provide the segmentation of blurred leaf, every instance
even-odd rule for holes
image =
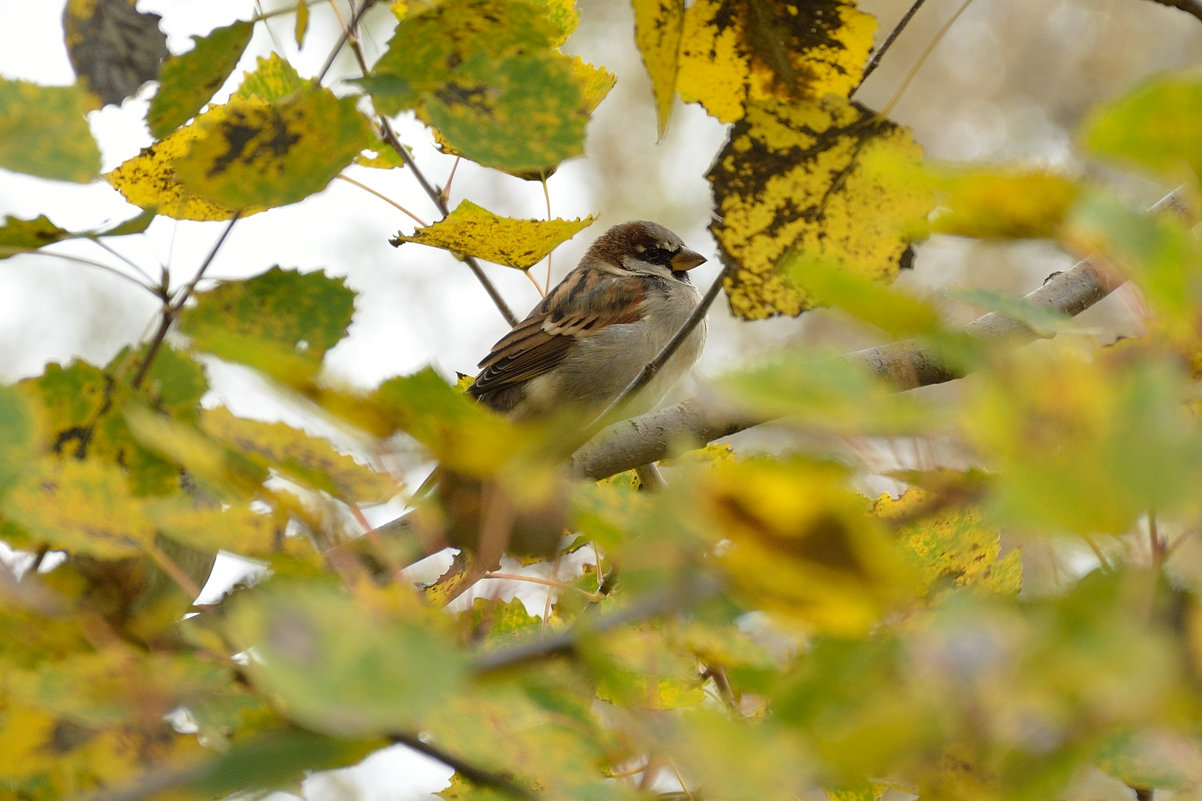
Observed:
[[[77,555],[84,554],[103,559],[116,559],[140,554],[153,543],[155,532],[139,501],[131,494],[123,472],[114,466],[106,465],[95,460],[59,460],[49,456],[26,465],[18,482],[4,498],[0,506],[5,516],[26,529],[35,540]]]
[[[43,422],[26,396],[18,388],[10,386],[0,386],[0,496],[19,480],[27,465],[34,460],[44,437]]]
[[[1202,137],[1202,122],[1196,112],[1202,104],[1202,73],[1192,70],[1156,76],[1125,96],[1095,110],[1083,125],[1080,137],[1084,146],[1095,154],[1114,161],[1146,168],[1174,183],[1192,176],[1193,181],[1202,180],[1202,151],[1198,148]]]
[[[520,437],[514,426],[452,388],[430,368],[410,376],[396,377],[382,383],[369,400],[394,421],[395,426],[428,447],[441,464],[470,475],[490,475],[506,462],[505,456],[514,452]]]
[[[1152,216],[1135,211],[1103,193],[1093,193],[1081,198],[1066,226],[1064,237],[1072,248],[1086,255],[1096,255],[1119,268],[1137,284],[1157,314],[1155,324],[1164,328],[1171,338],[1179,342],[1195,342],[1198,323],[1202,316],[1202,248],[1183,221],[1171,215]]]
[[[144,233],[157,216],[157,210],[152,208],[141,212],[133,217],[104,230],[88,234],[92,238],[97,238],[105,236],[123,236]]]
[[[1000,529],[997,525],[986,522],[977,508],[962,503],[956,496],[957,488],[951,485],[939,493],[911,488],[895,500],[884,494],[874,503],[873,512],[883,520],[899,525],[899,543],[911,555],[926,592],[933,596],[956,587],[979,588],[1005,595],[1017,596],[1022,587],[1022,555],[1016,549],[1001,557]]]
[[[88,184],[98,175],[101,163],[99,150],[84,116],[86,110],[83,90],[76,86],[64,87],[40,86],[29,82],[0,79],[0,167],[45,178]]]
[[[1099,767],[1131,787],[1156,788],[1163,790],[1183,790],[1197,786],[1202,779],[1202,743],[1195,733],[1181,733],[1153,726],[1150,730],[1125,732],[1109,739],[1102,747],[1098,755]]]
[[[161,17],[157,14],[138,12],[131,0],[68,0],[63,15],[66,46],[71,63],[77,75],[81,77],[91,94],[98,98],[93,107],[110,104],[119,105],[144,83],[158,77],[160,62],[170,54],[166,45],[166,35],[158,28]]]
[[[355,764],[380,747],[379,741],[358,741],[340,737],[330,737],[301,729],[281,727],[258,736],[237,741],[225,753],[215,754],[209,752],[210,759],[198,777],[190,783],[197,795],[206,798],[222,797],[247,788],[293,790],[303,777],[315,771],[344,767]]]
[[[946,294],[952,299],[960,302],[967,303],[982,309],[1025,324],[1040,337],[1049,337],[1059,333],[1075,331],[1078,327],[1071,316],[1052,307],[1039,305],[1004,292],[975,287],[956,287],[948,290]]]
[[[1150,510],[1167,514],[1197,511],[1197,485],[1202,479],[1202,431],[1184,405],[1193,392],[1181,367],[1164,358],[1149,355],[1135,361],[1118,354],[1106,359],[1061,344],[1026,348],[975,386],[963,414],[964,431],[996,471],[993,504],[1006,521],[1054,530],[1123,533],[1142,515]]]
[[[710,114],[723,122],[738,121],[746,108],[773,99],[784,105],[797,100],[817,101],[830,94],[845,99],[858,85],[872,47],[877,21],[845,0],[815,0],[798,6],[781,0],[697,0],[685,11],[676,84],[682,100],[700,102]]]
[[[277,267],[246,280],[223,282],[213,289],[196,293],[196,304],[188,307],[180,314],[180,331],[192,339],[195,347],[227,360],[250,365],[278,377],[287,377],[294,370],[301,375],[311,374],[319,367],[326,353],[345,336],[353,314],[355,295],[342,278],[332,278],[319,271],[305,274]]]
[[[210,388],[204,368],[188,354],[169,345],[163,345],[157,349],[140,385],[139,392],[142,399],[155,409],[176,419],[194,421],[199,411],[201,399]],[[106,369],[109,373],[118,373],[120,367],[132,358],[137,365],[150,356],[148,345],[135,350],[123,349]]]
[[[809,257],[803,252],[793,251],[785,254],[779,264],[779,270],[805,297],[815,303],[841,309],[859,320],[882,330],[895,338],[934,332],[940,324],[939,314],[931,304],[915,296],[883,286],[842,264]]]
[[[932,232],[988,239],[1045,238],[1052,237],[1076,200],[1079,190],[1078,184],[1065,176],[1045,171],[984,168],[931,168],[925,175],[936,195],[937,211],[931,223]]]
[[[146,507],[147,514],[161,533],[172,540],[208,553],[215,553],[220,550],[247,556],[271,555],[279,550],[279,541],[283,538],[282,524],[274,518],[244,506],[229,504],[217,505],[209,504],[181,495],[152,500]]]
[[[237,98],[246,99],[256,98],[268,102],[284,99],[300,92],[311,86],[312,82],[301,78],[295,67],[277,53],[272,53],[266,57],[258,57],[255,70],[249,73],[244,73],[242,81],[233,96]]]
[[[164,62],[161,70],[159,90],[151,101],[147,114],[147,122],[152,135],[157,139],[162,138],[194,116],[224,83],[237,64],[253,33],[253,23],[239,20],[230,25],[216,28],[204,37],[193,36],[194,48],[182,55],[173,55]]]
[[[911,435],[922,431],[932,424],[930,412],[912,397],[898,393],[893,385],[871,373],[865,366],[842,356],[825,356],[792,350],[766,356],[742,370],[722,377],[718,385],[740,408],[767,418],[793,417],[796,424],[810,428],[856,435]]]
[[[33,250],[71,237],[71,233],[53,223],[47,216],[41,215],[31,220],[23,220],[8,214],[5,219],[5,224],[0,229],[0,259],[8,258],[23,250]],[[15,251],[9,252],[9,247]]]
[[[395,246],[405,242],[414,242],[484,259],[496,263],[525,270],[542,260],[556,247],[592,223],[596,217],[571,220],[523,220],[501,217],[465,199],[447,217],[431,226],[417,229],[413,235],[408,236],[399,234],[391,240]]]
[[[300,0],[297,6],[294,36],[298,49],[303,47],[304,39],[308,29],[310,16],[307,0]]]
[[[341,736],[391,733],[416,726],[428,715],[440,711],[450,697],[461,690],[467,666],[461,653],[429,626],[429,620],[408,620],[367,608],[328,583],[275,580],[237,599],[229,614],[229,631],[243,647],[252,648],[254,655],[247,671],[255,685],[270,696],[288,717],[311,729]]]
[[[661,141],[666,130],[676,90],[677,74],[685,11],[683,0],[634,0],[636,42],[651,81],[657,117],[658,136]]]
[[[910,259],[908,230],[930,210],[930,192],[902,178],[896,164],[916,161],[920,152],[907,131],[861,106],[829,96],[821,101],[802,101],[786,104],[773,100],[749,104],[746,115],[733,126],[728,141],[706,176],[712,184],[718,219],[710,226],[729,271],[724,283],[733,314],[749,320],[780,314],[796,315],[815,304],[813,298],[791,286],[778,266],[783,257],[843,264],[856,275],[890,280]]]
[[[315,489],[324,491],[346,501],[373,503],[382,501],[397,493],[399,488],[396,481],[387,475],[376,472],[347,455],[338,452],[329,441],[306,434],[282,422],[269,423],[237,417],[222,406],[204,412],[201,419],[201,429],[216,440],[254,462],[278,471],[290,480]]]
[[[376,142],[369,123],[356,108],[354,98],[339,98],[327,89],[312,89],[269,103],[255,99],[232,98],[220,114],[203,114],[193,124],[194,133],[185,151],[171,163],[176,177],[189,191],[229,208],[277,207],[293,203],[319,191],[365,147]]]
[[[716,462],[696,483],[697,508],[715,540],[724,540],[717,559],[740,592],[747,594],[755,607],[768,610],[806,629],[847,634],[864,633],[895,605],[913,597],[914,580],[900,554],[878,522],[868,515],[868,501],[846,489],[847,472],[837,467],[794,460],[780,462],[764,459],[741,462]]]

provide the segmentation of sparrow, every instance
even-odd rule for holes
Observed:
[[[466,392],[482,403],[518,421],[541,419],[568,409],[583,414],[596,413],[608,406],[662,349],[698,305],[700,297],[687,272],[707,260],[684,245],[680,237],[656,222],[632,221],[610,228],[593,243],[582,259],[519,324],[497,342],[479,365],[480,372]],[[706,334],[703,320],[625,411],[633,414],[650,409],[697,362]]]

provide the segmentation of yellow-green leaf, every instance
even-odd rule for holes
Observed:
[[[331,278],[320,272],[303,273],[274,267],[266,273],[241,281],[223,282],[213,289],[196,294],[196,304],[184,310],[180,317],[180,331],[192,338],[196,347],[225,359],[271,370],[271,365],[263,361],[274,356],[287,360],[287,366],[311,372],[319,366],[326,352],[345,336],[353,314],[354,294],[341,278]]]
[[[41,86],[30,82],[0,79],[0,167],[45,178],[86,183],[97,177],[100,169],[100,153],[84,116],[86,111],[84,93],[78,86],[58,87]]]
[[[858,84],[873,43],[876,21],[846,0],[812,0],[803,4],[782,0],[696,0],[685,13],[676,88],[684,101],[699,101],[711,115],[726,123],[742,118],[746,105],[774,98],[781,100],[818,100],[829,94],[846,98]]]
[[[1202,105],[1202,74],[1194,70],[1155,77],[1129,94],[1096,110],[1082,127],[1081,140],[1087,149],[1109,160],[1144,167],[1171,181],[1180,181],[1191,175],[1194,181],[1202,180],[1202,121],[1197,112]]]
[[[167,57],[166,36],[159,28],[160,15],[138,12],[134,3],[127,0],[68,0],[63,13],[66,46],[72,66],[94,97],[93,108],[105,104],[118,104],[131,95],[145,82],[154,79],[158,74],[160,62]]]
[[[283,534],[281,525],[270,516],[256,512],[245,506],[205,504],[177,495],[151,501],[146,506],[147,514],[164,536],[207,553],[215,553],[220,550],[247,556],[265,556],[276,552]]]
[[[11,386],[0,386],[0,494],[19,479],[25,468],[34,458],[43,436],[41,419],[25,394]]]
[[[253,33],[253,23],[240,20],[230,25],[217,28],[204,37],[193,37],[195,44],[186,54],[169,57],[163,64],[160,76],[160,87],[150,104],[147,114],[147,123],[154,138],[162,138],[194,116],[224,83],[237,64]]]
[[[192,192],[229,208],[274,207],[294,203],[320,190],[364,148],[376,142],[369,123],[356,108],[355,98],[339,98],[327,89],[311,89],[268,104],[258,99],[232,99],[219,115],[203,115],[191,126],[196,129],[185,153],[175,159],[172,166],[179,181]]]
[[[676,90],[678,65],[685,13],[684,0],[634,0],[636,42],[649,76],[657,115],[658,135],[661,140],[666,130]]]
[[[298,48],[303,47],[304,39],[308,29],[310,19],[310,15],[307,0],[300,0],[297,7],[296,18],[294,33],[295,40]]]
[[[944,169],[929,170],[928,177],[936,196],[937,210],[931,222],[931,230],[940,233],[981,238],[1046,238],[1054,235],[1077,198],[1078,184],[1062,175],[1038,170],[963,169]]]
[[[236,417],[222,406],[205,412],[201,420],[201,430],[245,457],[278,471],[290,480],[327,492],[351,502],[380,502],[395,494],[399,488],[395,480],[370,468],[339,452],[326,440],[309,435],[284,423],[271,423]]]
[[[5,516],[25,528],[35,540],[72,553],[111,559],[137,555],[153,543],[155,531],[140,502],[132,496],[123,473],[119,468],[93,460],[60,459],[45,457],[27,464],[20,481],[9,492],[0,506]]]
[[[156,209],[162,215],[176,219],[205,221],[230,219],[235,210],[201,196],[180,183],[175,171],[175,163],[188,152],[191,144],[200,134],[199,123],[204,119],[210,124],[227,117],[229,106],[223,105],[208,110],[190,124],[173,132],[165,138],[142,150],[140,154],[127,160],[103,177],[131,203],[146,209]],[[241,208],[242,217],[266,210],[263,206]]]
[[[395,246],[405,242],[413,242],[481,258],[496,263],[525,270],[539,262],[556,247],[592,223],[595,218],[591,216],[572,220],[522,220],[501,217],[465,199],[447,217],[431,226],[418,229],[411,235],[397,235],[392,241]]]
[[[890,279],[909,262],[909,234],[931,207],[930,191],[900,178],[897,162],[916,162],[921,152],[907,131],[859,105],[832,96],[820,101],[779,102],[774,100],[749,105],[746,115],[735,125],[709,173],[717,208],[716,220],[711,226],[725,264],[732,270],[724,282],[733,313],[751,320],[778,314],[799,314],[816,301],[790,284],[779,264],[783,257],[829,260],[867,278]]]
[[[289,61],[273,52],[268,57],[258,57],[254,72],[244,74],[242,81],[233,96],[244,99],[257,98],[264,101],[270,102],[289,97],[312,85],[310,81],[303,79]]]

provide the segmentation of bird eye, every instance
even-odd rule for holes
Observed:
[[[675,252],[666,248],[658,246],[652,246],[644,248],[640,256],[648,263],[660,265],[668,265]]]

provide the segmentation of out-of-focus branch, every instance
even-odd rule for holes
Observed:
[[[1179,9],[1202,20],[1202,0],[1154,0],[1154,2]]]
[[[569,467],[574,474],[593,479],[600,479],[668,456],[768,421],[710,406],[695,398],[676,405],[612,425],[571,457]],[[935,353],[915,342],[904,341],[848,353],[846,358],[863,363],[875,374],[891,381],[902,390],[946,382],[962,376],[940,360]],[[1122,282],[1085,260],[1068,271],[1053,275],[1038,289],[1026,296],[1028,302],[1076,316],[1107,295]],[[1024,323],[990,312],[966,325],[965,332],[984,341],[1012,340],[1020,342],[1033,340],[1042,336]]]

